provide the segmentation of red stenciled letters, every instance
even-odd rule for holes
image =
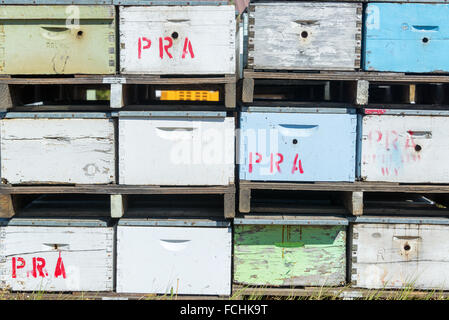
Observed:
[[[299,154],[296,154],[293,164],[292,173],[293,174],[296,172],[294,171],[299,171],[302,175],[304,172],[302,165],[302,163],[300,159],[299,158]],[[298,162],[298,166],[297,164]]]
[[[59,252],[59,258],[58,258],[54,274],[55,278],[57,278],[62,275],[62,276],[65,280],[66,276],[65,268],[64,266],[61,255],[61,252]]]
[[[151,40],[145,37],[139,37],[138,42],[138,59],[141,59],[142,49],[149,49],[151,46]],[[147,44],[142,47],[142,41],[145,41]]]
[[[160,58],[163,59],[164,54],[164,50],[170,59],[174,58],[173,57],[169,51],[167,50],[172,47],[173,43],[172,38],[170,37],[166,37],[164,38],[160,37],[159,40],[159,48]],[[168,44],[166,45],[163,44],[163,40],[168,41]]]
[[[182,55],[182,59],[184,59],[187,53],[187,48],[189,52],[189,53],[192,59],[193,58],[195,57],[193,51],[192,45],[189,39],[186,37],[184,44],[183,52]]]
[[[45,276],[48,276],[48,273],[44,273],[43,267],[44,268],[46,263],[45,260],[45,259],[39,257],[35,257],[32,259],[33,265],[32,276],[36,279],[39,273],[39,276],[45,278]]]
[[[20,257],[15,258],[14,256],[12,259],[12,278],[16,278],[17,276],[17,272],[16,274],[17,269],[22,269],[25,267],[25,263],[26,264],[24,259]],[[20,265],[16,263],[19,262],[20,262]]]

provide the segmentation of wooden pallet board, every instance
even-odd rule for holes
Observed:
[[[311,86],[324,86],[324,92],[320,100],[329,103],[336,99],[341,99],[341,90],[346,98],[343,102],[358,107],[374,104],[379,108],[387,108],[387,105],[391,105],[395,108],[402,108],[406,107],[414,109],[423,107],[427,108],[447,108],[448,100],[444,93],[449,81],[449,76],[445,75],[368,72],[332,72],[328,71],[316,72],[288,72],[258,71],[245,69],[242,87],[242,102],[251,103],[260,96],[254,88],[272,85],[280,87],[288,85],[292,85],[314,88]],[[337,90],[331,87],[337,85],[341,87]]]
[[[106,89],[110,90],[110,100],[108,104],[109,108],[121,108],[130,104],[134,104],[135,96],[135,91],[131,88],[141,85],[145,85],[150,86],[150,89],[154,90],[153,86],[169,86],[176,89],[176,87],[189,88],[193,90],[199,86],[216,89],[218,87],[221,92],[222,102],[227,108],[235,108],[236,104],[236,87],[237,79],[235,75],[228,75],[192,76],[186,75],[181,77],[147,76],[134,75],[128,76],[102,76],[96,75],[92,76],[77,75],[70,77],[0,77],[0,101],[2,110],[7,110],[19,106],[23,104],[20,88],[24,86],[36,86],[37,90],[41,86],[49,86],[55,90],[59,90],[64,85],[71,94],[70,99],[77,99],[82,100],[86,89]],[[73,109],[84,107],[81,105],[73,105]],[[95,111],[96,107],[91,106],[90,109]],[[84,104],[93,104],[88,101]],[[66,105],[63,110],[67,109]],[[56,110],[54,106],[52,109]]]
[[[239,186],[239,211],[243,213],[247,213],[255,211],[260,212],[310,213],[326,213],[341,214],[344,207],[346,212],[356,216],[374,212],[378,214],[405,214],[410,213],[411,208],[413,215],[421,214],[425,215],[432,214],[449,214],[449,211],[441,209],[436,210],[438,206],[434,205],[421,206],[417,205],[410,207],[403,201],[399,207],[397,203],[392,203],[390,198],[386,203],[367,201],[365,193],[397,194],[424,195],[439,204],[446,206],[449,204],[449,185],[429,185],[368,182],[340,183],[296,183],[260,182],[240,181]],[[321,191],[334,192],[339,201],[343,204],[343,208],[326,207],[296,207],[291,205],[281,206],[274,204],[271,208],[266,206],[256,207],[252,199],[252,190],[295,191]],[[377,207],[376,204],[380,205],[384,204],[384,207]]]
[[[20,186],[0,185],[0,217],[5,218],[10,218],[14,216],[27,206],[39,196],[48,194],[55,195],[71,194],[86,195],[108,195],[110,198],[110,209],[109,213],[111,217],[118,218],[122,217],[127,212],[129,195],[223,195],[223,214],[225,218],[233,218],[235,215],[235,185],[221,186],[208,186],[204,187],[188,186],[184,187],[154,186],[127,186],[110,184],[108,185],[79,185],[75,186],[59,185],[46,186],[38,185]],[[68,208],[65,214],[70,214],[70,208]],[[95,215],[95,212],[91,213],[89,211],[89,215]]]

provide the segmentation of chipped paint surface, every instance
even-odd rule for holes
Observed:
[[[449,136],[447,129],[449,122],[449,117],[440,116],[407,116],[385,115],[368,115],[363,117],[362,131],[361,175],[368,181],[402,182],[417,183],[449,183],[449,169],[447,165],[449,158],[448,146]]]
[[[447,239],[449,235],[449,227],[444,225],[408,224],[369,224],[361,223],[353,225],[352,238],[352,259],[353,263],[351,267],[352,273],[351,279],[354,287],[374,289],[379,288],[402,288],[410,284],[416,289],[424,289],[449,290],[449,275],[447,271],[449,266],[449,243]]]
[[[234,230],[234,281],[241,284],[258,285],[274,285],[279,286],[302,285],[306,286],[337,285],[345,282],[346,258],[346,228],[342,226],[293,226],[271,225],[236,225]]]
[[[115,12],[113,6],[79,6],[74,9],[69,6],[1,6],[0,11],[0,74],[110,74],[115,73],[116,60],[115,37]],[[76,20],[71,19],[78,15],[75,10],[79,10],[79,25],[69,24]]]
[[[1,139],[1,177],[11,183],[81,183],[85,184],[106,183],[111,183],[115,181],[115,154],[114,125],[111,119],[4,119],[0,121]]]
[[[278,2],[274,3],[254,3],[255,11],[250,13],[249,44],[248,49],[249,65],[255,69],[278,69],[305,70],[310,69],[351,70],[360,67],[361,26],[361,4],[355,3],[335,3]],[[254,26],[250,23],[254,18]]]

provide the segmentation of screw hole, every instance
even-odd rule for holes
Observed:
[[[297,139],[293,139],[292,143],[295,144],[299,143],[298,142],[298,140]]]
[[[425,36],[422,40],[423,43],[428,43],[429,41],[430,40],[426,37]]]
[[[409,251],[411,248],[409,244],[405,244],[407,245],[404,245],[404,249],[405,251]]]
[[[420,145],[416,145],[415,147],[415,151],[418,152],[422,150],[422,147]]]
[[[307,31],[303,31],[301,34],[302,39],[303,38],[307,38],[308,36],[308,32]]]
[[[171,36],[173,39],[177,39],[178,37],[178,33],[177,32],[173,32]]]

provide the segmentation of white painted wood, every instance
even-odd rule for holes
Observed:
[[[249,42],[248,56],[249,66],[255,69],[280,69],[303,70],[317,69],[324,70],[353,70],[360,67],[360,57],[362,5],[357,3],[331,3],[309,2],[275,2],[271,3],[254,3],[254,12],[250,11]],[[255,23],[250,23],[253,18]]]
[[[368,181],[404,182],[417,183],[449,183],[449,130],[449,117],[426,116],[368,115],[363,117],[362,136],[361,177]]]
[[[110,196],[111,204],[111,217],[114,218],[121,218],[125,214],[127,207],[127,196],[125,195],[112,195]]]
[[[214,118],[210,119],[188,118],[179,119],[161,118],[148,119],[136,117],[132,118],[119,118],[119,184],[140,185],[227,185],[234,182],[234,159],[235,155],[234,128],[234,118]]]
[[[416,289],[449,289],[449,275],[447,271],[449,267],[449,226],[420,224],[355,224],[353,228],[352,247],[352,281],[356,281],[353,287],[368,288],[398,288],[409,285]]]
[[[113,236],[113,228],[107,227],[63,227],[8,226],[0,228],[0,281],[1,287],[19,291],[113,291],[113,264],[114,249]],[[13,259],[16,264],[15,279],[13,269]],[[40,274],[38,266],[45,264]],[[33,259],[36,259],[36,268],[33,267]],[[60,256],[63,264],[57,264]],[[56,270],[62,271],[59,275],[55,274]],[[62,270],[62,265],[65,272],[65,279]],[[21,267],[24,261],[25,265]]]
[[[235,53],[236,30],[235,11],[234,6],[228,5],[221,6],[150,6],[146,7],[140,6],[120,7],[120,58],[121,72],[127,74],[134,73],[157,74],[234,74],[236,62]],[[171,46],[168,50],[172,57],[170,58],[164,49],[164,45],[168,45],[172,42]],[[139,38],[141,51],[139,59]],[[192,54],[189,49],[189,43],[191,44]]]
[[[115,155],[114,128],[112,120],[106,119],[4,119],[0,121],[1,137],[1,177],[11,183],[17,184],[24,183],[70,183],[91,184],[110,183],[115,181]]]
[[[231,228],[181,227],[139,227],[117,226],[117,293],[151,293],[170,294],[171,290],[174,294],[227,295],[231,294]]]

